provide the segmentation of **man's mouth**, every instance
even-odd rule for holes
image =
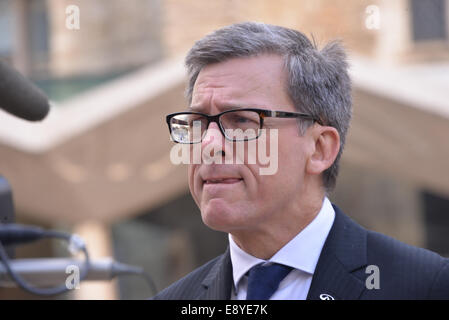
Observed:
[[[231,184],[236,183],[243,180],[242,178],[219,178],[215,179],[208,179],[204,181],[204,184]]]

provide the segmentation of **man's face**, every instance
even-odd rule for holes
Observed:
[[[259,168],[268,166],[262,165],[258,161],[254,164],[211,164],[189,164],[189,189],[201,212],[203,222],[212,229],[228,232],[243,231],[261,231],[282,220],[288,221],[289,212],[298,208],[303,185],[308,146],[307,141],[307,133],[301,138],[296,119],[264,118],[264,130],[278,130],[278,171],[272,175],[260,175]],[[276,55],[262,55],[248,58],[235,58],[219,63],[207,66],[202,69],[193,88],[191,110],[213,115],[229,109],[250,107],[282,111],[296,111],[286,91],[286,73],[283,67],[283,59]],[[236,147],[234,143],[225,139],[218,130],[209,130],[202,142],[202,148],[215,143],[214,150],[228,150]],[[211,123],[208,129],[218,129],[217,123]],[[259,138],[256,144],[265,143],[264,139]],[[271,150],[268,145],[265,150]]]

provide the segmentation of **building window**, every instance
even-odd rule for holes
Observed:
[[[45,0],[34,0],[29,3],[27,15],[28,15],[28,27],[30,56],[34,72],[39,72],[46,71],[48,66],[49,40],[49,25],[47,9],[47,4]]]
[[[417,42],[429,40],[446,40],[448,31],[447,30],[447,5],[446,0],[428,0],[424,1],[420,0],[411,0],[412,30],[413,40]]]
[[[13,51],[13,32],[12,7],[11,9],[12,4],[12,0],[0,0],[0,58],[11,58]]]

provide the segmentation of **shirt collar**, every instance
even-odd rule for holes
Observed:
[[[245,252],[237,245],[229,233],[230,253],[233,270],[233,276],[235,288],[236,288],[241,278],[254,266],[261,263],[276,263],[283,264],[310,274],[313,274],[323,246],[334,221],[335,216],[335,212],[328,198],[325,196],[321,209],[315,218],[300,232],[274,255],[268,260],[263,260],[255,257]]]

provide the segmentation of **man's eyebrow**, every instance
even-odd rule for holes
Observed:
[[[221,111],[225,111],[235,109],[248,108],[253,106],[251,105],[246,106],[243,104],[225,104],[218,106],[218,108]],[[200,112],[204,111],[205,108],[199,105],[195,106],[188,106],[188,110],[191,111],[196,111]]]

